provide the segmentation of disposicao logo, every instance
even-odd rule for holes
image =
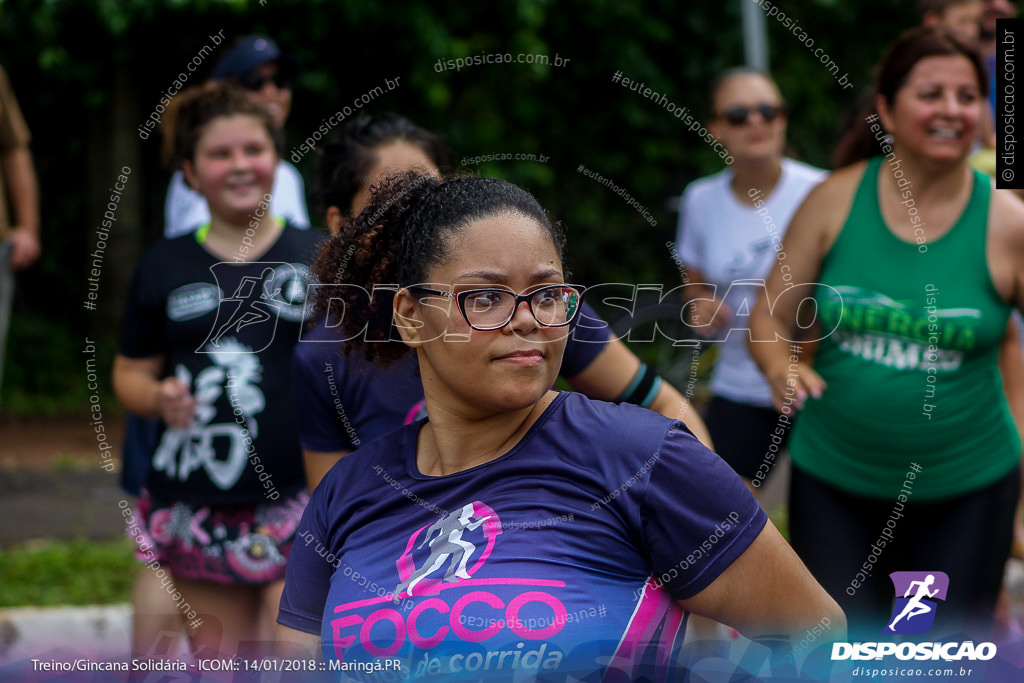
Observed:
[[[912,635],[925,633],[932,628],[940,601],[945,601],[949,585],[949,577],[942,571],[902,571],[889,574],[895,589],[894,606],[887,625],[880,633],[887,635]],[[954,661],[964,659],[972,661],[993,659],[998,649],[990,642],[975,644],[971,641],[959,642],[925,642],[921,643],[905,642],[901,643],[885,642],[833,642],[831,660],[879,660],[887,656],[894,656],[901,660],[933,660]]]
[[[894,584],[896,597],[890,622],[882,632],[884,634],[921,634],[929,630],[934,622],[938,600],[945,601],[949,583],[948,576],[943,572],[904,572],[891,572],[890,577]]]

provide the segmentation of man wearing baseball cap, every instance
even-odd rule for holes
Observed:
[[[264,35],[253,35],[241,38],[221,56],[210,75],[210,81],[224,80],[239,86],[252,100],[269,109],[279,126],[283,127],[291,108],[292,84],[297,69],[295,59],[282,52],[274,40]],[[186,185],[181,170],[174,173],[169,187],[165,204],[165,236],[169,238],[190,233],[210,219],[206,203],[200,195]],[[308,228],[310,224],[305,199],[303,179],[295,167],[283,159],[277,165],[270,207],[273,214],[282,216],[298,228]]]

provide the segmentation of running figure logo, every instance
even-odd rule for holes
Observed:
[[[934,622],[937,605],[936,600],[946,600],[949,580],[945,572],[933,571],[931,572],[893,572],[890,576],[894,584],[896,597],[890,623],[881,633],[888,634],[920,634],[929,630]]]
[[[471,578],[468,564],[477,550],[477,545],[463,537],[466,532],[473,531],[488,522],[483,534],[488,545],[472,567],[473,572],[482,565],[489,555],[494,541],[494,536],[501,531],[496,514],[487,506],[479,502],[473,502],[465,505],[449,513],[427,528],[423,537],[416,549],[422,549],[424,545],[429,545],[430,555],[419,568],[415,568],[411,547],[422,528],[410,539],[406,552],[399,561],[399,573],[404,580],[397,585],[392,597],[396,600],[404,589],[411,597],[417,585],[449,561],[449,565],[440,581],[434,579],[433,583],[453,583]]]
[[[246,264],[247,272],[255,272],[254,267],[262,267],[259,275],[237,275],[238,263],[220,262],[210,268],[220,291],[232,293],[218,302],[216,318],[209,333],[197,353],[223,352],[222,339],[242,338],[251,346],[253,354],[267,349],[275,338],[279,318],[294,322],[302,319],[304,310],[308,269],[305,265],[279,262],[253,262]]]
[[[273,270],[266,267],[260,277],[243,277],[232,297],[223,300],[222,303],[235,303],[239,305],[230,313],[228,321],[219,326],[215,333],[208,341],[213,346],[219,348],[221,339],[228,333],[238,333],[245,327],[251,324],[263,323],[274,318],[273,312],[275,308],[271,301],[280,294],[280,290],[267,292],[264,282],[270,284]]]

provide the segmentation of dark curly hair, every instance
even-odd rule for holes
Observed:
[[[227,82],[210,82],[184,90],[170,102],[164,115],[163,124],[164,135],[162,153],[165,163],[176,168],[184,161],[194,161],[196,146],[205,126],[215,119],[237,115],[249,115],[258,118],[265,127],[273,143],[278,156],[284,156],[284,139],[282,130],[278,127],[271,113],[264,107],[253,101],[239,88]]]
[[[444,171],[451,167],[453,160],[450,150],[437,135],[418,126],[409,120],[397,114],[391,112],[373,115],[362,114],[343,128],[339,136],[327,142],[320,151],[313,194],[316,206],[322,215],[331,206],[337,207],[348,217],[353,199],[366,182],[366,175],[377,160],[377,148],[400,141],[407,142],[419,148],[436,166]]]
[[[392,316],[392,299],[398,288],[426,282],[430,271],[448,258],[454,238],[472,223],[507,212],[521,215],[534,220],[548,231],[561,262],[564,250],[564,237],[560,226],[552,222],[531,193],[503,180],[470,176],[442,178],[411,171],[388,177],[372,188],[370,202],[358,216],[344,223],[339,234],[322,244],[311,267],[312,274],[320,284],[313,295],[313,318],[340,321],[340,328],[350,340],[344,347],[345,354],[362,345],[367,360],[386,364],[399,358],[408,350],[394,327]]]

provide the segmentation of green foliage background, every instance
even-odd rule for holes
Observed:
[[[0,575],[4,576],[4,581],[0,583],[0,608],[29,606],[42,607],[125,603],[130,601],[132,586],[139,571],[148,571],[133,557],[134,543],[123,537],[114,541],[99,542],[82,539],[63,541],[52,540],[36,542],[26,547],[6,548],[0,555]]]
[[[394,110],[445,136],[458,157],[502,153],[544,154],[550,162],[493,162],[473,168],[481,174],[503,177],[528,187],[567,228],[571,269],[578,282],[660,282],[673,287],[678,277],[665,244],[675,234],[674,200],[688,181],[721,168],[721,161],[697,136],[655,103],[610,81],[614,71],[644,83],[706,121],[708,81],[719,71],[744,61],[740,9],[745,0],[705,3],[670,0],[500,0],[480,3],[403,0],[0,0],[0,55],[34,135],[33,149],[42,188],[44,256],[35,268],[19,276],[15,321],[9,344],[4,403],[38,411],[43,396],[62,405],[85,405],[80,350],[86,334],[112,350],[128,276],[140,249],[161,235],[163,198],[170,172],[159,164],[159,136],[142,141],[130,130],[143,122],[186,63],[220,30],[229,38],[257,31],[269,33],[303,64],[288,128],[289,149],[295,147],[329,116],[386,79],[400,78],[400,87],[366,107],[367,111]],[[767,19],[772,71],[791,107],[789,137],[794,154],[826,167],[841,116],[870,80],[871,69],[887,43],[916,20],[910,1],[880,0],[867,6],[830,0],[781,0],[778,4],[846,72],[856,88],[843,90],[809,50],[772,17]],[[131,182],[139,195],[134,207],[123,203],[104,266],[99,311],[82,310],[95,228],[118,167],[132,166]],[[496,63],[440,72],[439,60],[489,53],[543,53],[571,61],[564,67]],[[658,224],[653,227],[613,192],[575,171],[580,164],[613,180],[650,210]],[[311,154],[299,164],[309,186],[315,162]],[[216,53],[192,78],[197,83],[216,60]]]

